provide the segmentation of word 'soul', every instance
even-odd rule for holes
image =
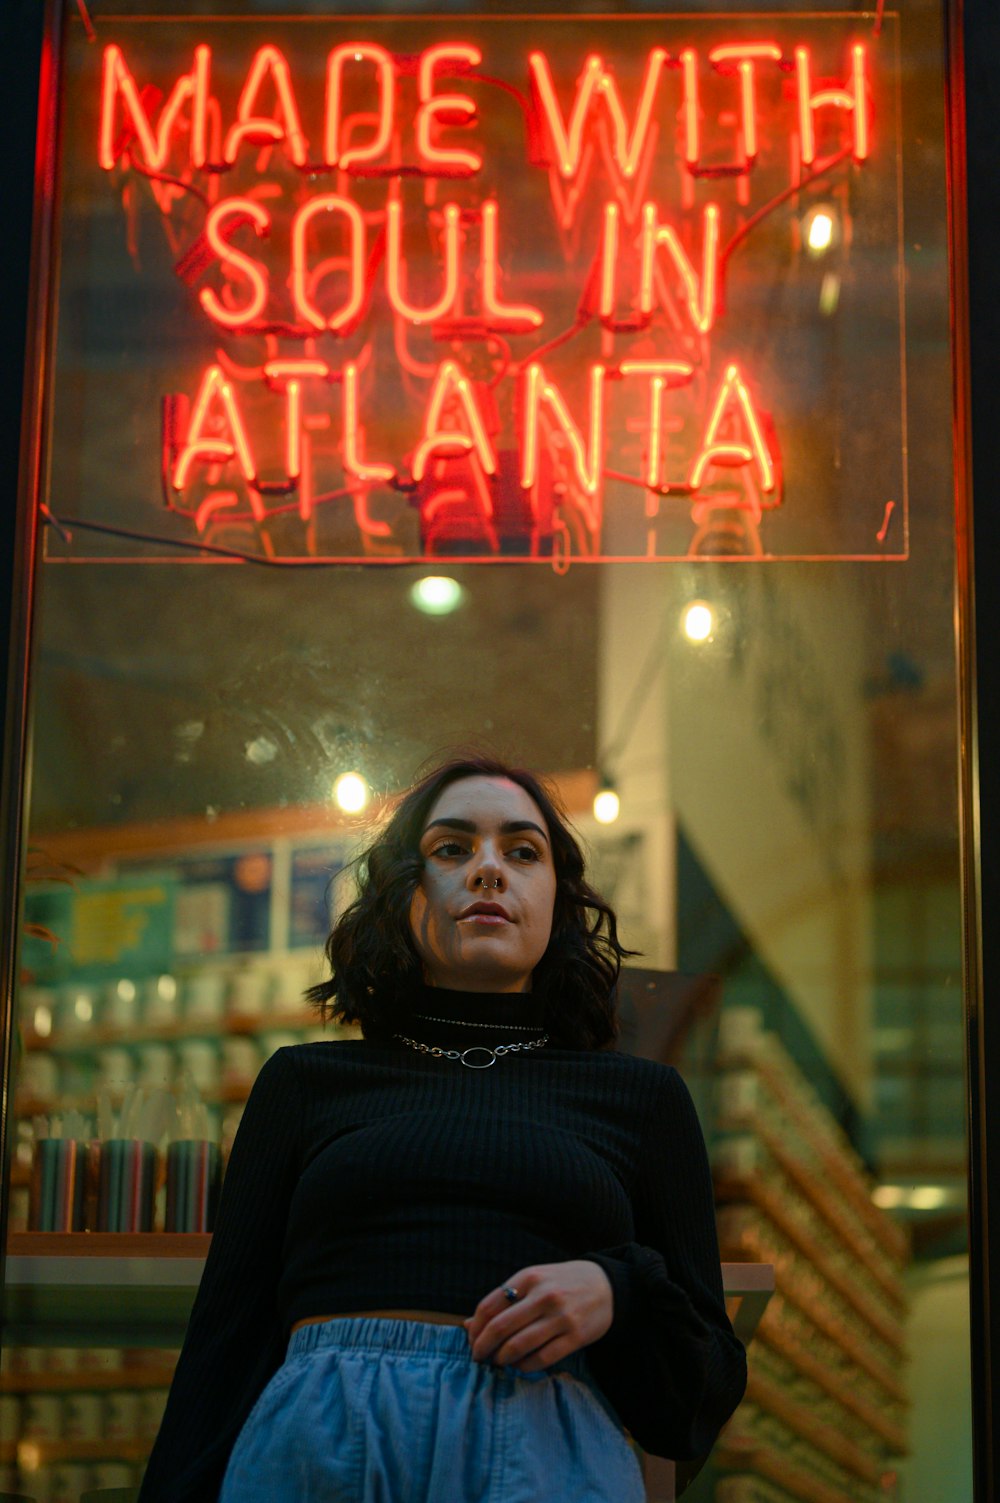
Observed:
[[[552,504],[538,495],[542,475],[565,474],[589,534],[599,533],[611,382],[644,414],[644,465],[633,482],[659,494],[693,495],[719,477],[741,470],[754,507],[778,494],[780,465],[774,427],[739,364],[728,358],[703,390],[697,445],[682,475],[664,475],[663,436],[671,422],[671,407],[707,368],[706,340],[716,329],[725,256],[719,203],[702,204],[685,228],[672,223],[648,190],[650,153],[663,149],[657,118],[674,120],[673,150],[690,178],[748,178],[759,162],[762,99],[779,97],[797,174],[840,156],[863,164],[870,152],[869,61],[864,44],[850,45],[838,79],[817,77],[809,47],[741,39],[709,51],[649,49],[627,102],[612,69],[596,54],[587,56],[568,89],[542,50],[527,55],[523,91],[505,84],[524,110],[526,162],[569,190],[584,181],[599,132],[608,169],[621,186],[639,185],[630,201],[620,194],[599,205],[595,243],[576,318],[602,328],[607,354],[574,371],[575,394],[546,371],[545,310],[501,296],[502,216],[516,210],[485,190],[474,203],[427,195],[422,214],[403,203],[402,178],[475,181],[488,170],[489,137],[481,138],[479,110],[492,80],[478,45],[438,43],[405,60],[370,41],[336,45],[326,56],[320,102],[303,98],[282,49],[266,44],[255,53],[228,119],[213,94],[213,54],[206,43],[193,48],[192,65],[164,92],[138,83],[120,46],[104,49],[98,151],[102,169],[133,168],[151,180],[164,214],[200,173],[206,182],[203,226],[176,268],[190,282],[214,267],[216,285],[201,285],[197,302],[217,335],[263,335],[271,341],[258,373],[283,432],[284,477],[263,480],[246,399],[222,355],[205,367],[193,396],[168,402],[166,477],[178,496],[230,469],[243,479],[256,519],[265,517],[264,493],[298,488],[307,452],[305,394],[336,390],[340,459],[348,490],[454,480],[456,461],[474,478],[480,510],[491,511],[490,486],[514,481],[535,516]],[[406,461],[366,457],[364,405],[373,428],[375,401],[361,392],[371,346],[337,358],[316,340],[348,341],[381,305],[391,318],[450,342],[450,353],[422,366],[427,398]],[[535,350],[502,370],[518,429],[515,473],[500,445],[495,383],[474,379],[461,360],[463,342],[537,336]],[[265,149],[301,177],[290,210],[245,186],[226,195],[227,174],[255,170]],[[438,285],[418,303],[408,291],[407,248],[416,229],[431,246]],[[385,205],[375,212],[352,196],[353,180],[380,178],[388,183]],[[673,347],[611,354],[610,340],[652,331]],[[713,138],[706,143],[705,82],[732,93],[729,107],[713,114]],[[278,338],[293,342],[292,354],[277,349]]]

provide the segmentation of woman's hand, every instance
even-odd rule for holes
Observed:
[[[609,1279],[600,1265],[587,1259],[530,1266],[512,1274],[507,1285],[516,1288],[521,1298],[511,1305],[500,1287],[486,1295],[465,1323],[474,1360],[490,1360],[497,1365],[513,1365],[523,1372],[539,1371],[599,1339],[609,1329],[613,1316],[613,1293]]]

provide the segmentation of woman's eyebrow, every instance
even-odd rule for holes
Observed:
[[[478,827],[475,822],[455,817],[442,817],[430,821],[425,828],[425,834],[437,825],[472,834],[477,833]],[[500,834],[513,834],[529,830],[535,832],[548,842],[547,832],[535,822],[528,820],[521,821],[505,821],[500,825]]]

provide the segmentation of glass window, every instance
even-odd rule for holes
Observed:
[[[635,957],[622,986],[623,1045],[677,1064],[691,1081],[712,1155],[723,1261],[773,1265],[777,1289],[750,1345],[751,1390],[688,1495],[720,1502],[971,1498],[964,1095],[951,362],[941,16],[936,0],[874,15],[800,10],[562,13],[522,18],[511,7],[368,7],[344,20],[320,6],[131,7],[66,7],[40,552],[31,685],[33,723],[10,1206],[0,1488],[57,1503],[95,1487],[136,1487],[159,1421],[243,1106],[262,1063],[284,1045],[332,1038],[302,997],[325,974],[321,947],[350,890],[349,864],[376,817],[426,760],[454,747],[485,747],[554,779]]]

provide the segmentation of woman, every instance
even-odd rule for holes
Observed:
[[[639,1503],[645,1492],[626,1428],[642,1448],[675,1458],[705,1455],[745,1390],[745,1356],[725,1313],[707,1156],[689,1094],[672,1068],[614,1053],[613,989],[623,955],[613,914],[586,883],[581,853],[545,789],[531,774],[482,758],[448,761],[404,796],[360,866],[360,892],[327,941],[332,979],[309,993],[323,1015],[361,1023],[363,1039],[283,1047],[261,1068],[234,1143],[213,1242],[140,1496],[141,1503],[549,1503]]]

